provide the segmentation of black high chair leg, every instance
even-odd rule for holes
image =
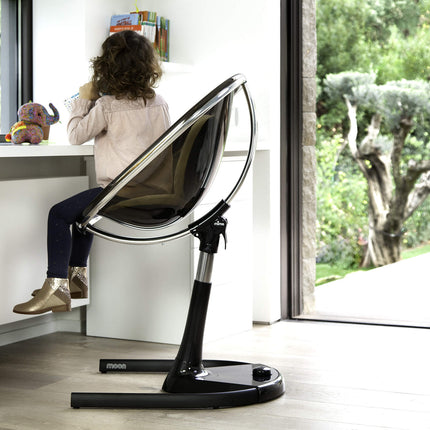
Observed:
[[[220,235],[225,236],[227,222],[223,217],[216,215],[192,232],[200,241],[200,256],[184,333],[176,360],[100,360],[100,369],[101,373],[114,372],[147,372],[151,373],[168,372],[162,388],[165,393],[71,393],[71,407],[76,408],[90,407],[97,408],[184,408],[191,409],[241,406],[273,400],[284,393],[284,383],[281,374],[275,369],[264,365],[222,360],[202,360],[202,350],[204,330],[211,286],[211,277],[214,255],[218,249]]]

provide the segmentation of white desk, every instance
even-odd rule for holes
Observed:
[[[51,206],[65,198],[88,188],[89,184],[85,158],[93,154],[93,146],[49,145],[0,145],[0,197],[1,201],[0,222],[0,289],[2,296],[0,303],[0,325],[33,317],[12,313],[13,305],[31,299],[30,293],[35,289],[41,287],[46,276],[46,238],[47,216]],[[88,300],[73,300],[73,307],[89,304]]]
[[[42,143],[38,145],[22,144],[24,145],[0,144],[0,158],[23,158],[32,157],[30,158],[39,157],[72,157],[93,156],[93,145],[89,144],[81,145],[70,145],[48,144]]]
[[[87,304],[87,334],[91,335],[171,343],[180,343],[187,312],[198,255],[194,239],[190,236],[164,244],[139,246],[119,244],[101,239],[95,238],[90,260],[90,300],[73,300],[74,307]],[[41,145],[0,145],[0,196],[4,210],[0,213],[0,266],[2,299],[0,303],[0,325],[32,317],[12,313],[15,304],[29,299],[32,290],[41,286],[45,277],[46,263],[46,223],[48,211],[53,204],[86,188],[95,186],[92,163],[93,147],[89,145]],[[232,207],[226,214],[229,222],[227,231],[228,243],[227,250],[223,250],[223,242],[215,259],[212,293],[208,316],[205,340],[212,339],[250,329],[252,325],[252,180],[250,174],[246,184],[236,198]],[[220,171],[221,178],[227,179],[241,162],[240,152],[230,152]],[[206,204],[220,191],[216,188]]]

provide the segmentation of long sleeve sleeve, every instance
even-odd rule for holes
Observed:
[[[67,126],[67,130],[69,141],[72,145],[80,145],[92,139],[106,129],[107,125],[106,119],[103,110],[102,105],[99,103],[83,99],[76,99],[73,104],[70,118]]]

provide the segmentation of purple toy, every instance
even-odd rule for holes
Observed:
[[[9,134],[6,135],[6,140],[17,144],[25,142],[28,142],[32,144],[39,144],[43,139],[43,126],[47,126],[52,125],[59,121],[59,112],[51,102],[49,105],[55,115],[50,115],[44,106],[36,103],[26,103],[19,108],[18,113],[19,121],[12,126]]]

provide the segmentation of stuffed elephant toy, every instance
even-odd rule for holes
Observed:
[[[25,142],[28,142],[32,144],[39,144],[43,139],[43,126],[49,126],[54,124],[59,121],[59,112],[51,102],[49,105],[55,115],[50,115],[44,106],[36,103],[26,103],[19,108],[18,113],[18,117],[19,121],[13,125],[10,131],[6,136],[6,140],[18,144]]]

